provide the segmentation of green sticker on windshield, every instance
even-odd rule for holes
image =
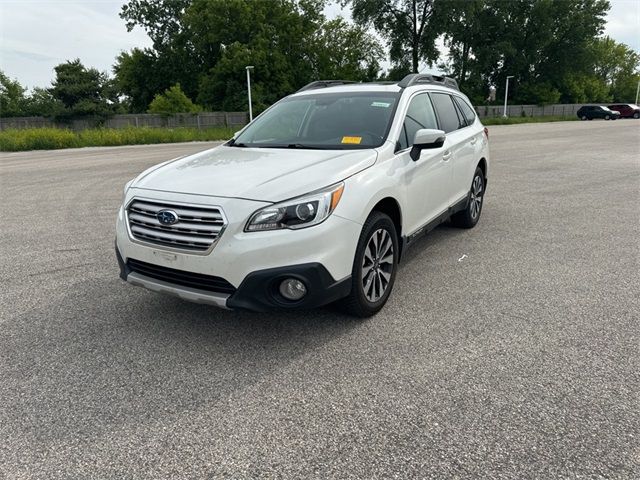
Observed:
[[[382,102],[374,102],[370,105],[373,107],[376,107],[387,108],[391,105],[390,103]]]

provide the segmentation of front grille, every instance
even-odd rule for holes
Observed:
[[[148,263],[133,259],[128,259],[127,266],[131,271],[159,280],[178,285],[216,293],[233,294],[236,290],[234,286],[224,279],[219,277],[177,270]]]
[[[134,199],[127,208],[127,217],[130,231],[132,236],[139,241],[191,251],[206,252],[212,247],[221,234],[226,224],[221,208],[175,204],[145,200]],[[163,210],[170,210],[177,215],[178,221],[171,225],[164,225],[158,220],[157,213]]]

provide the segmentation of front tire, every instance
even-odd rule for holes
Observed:
[[[633,118],[636,119],[640,118],[640,113],[636,112],[633,114]]]
[[[582,114],[581,119],[582,121],[586,121],[588,119],[587,116],[583,115]]]
[[[451,217],[451,221],[454,226],[461,228],[472,228],[478,223],[482,209],[485,190],[485,181],[483,172],[480,168],[476,168],[469,193],[467,204],[465,209],[455,214]]]
[[[399,250],[397,234],[394,224],[390,217],[381,212],[374,211],[365,222],[358,242],[352,270],[352,284],[350,294],[341,302],[345,311],[352,315],[363,318],[371,317],[380,311],[386,303],[394,285],[398,261],[398,254]]]
[[[603,118],[608,121],[609,120],[611,119],[610,115],[607,115]]]

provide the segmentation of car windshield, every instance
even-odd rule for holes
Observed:
[[[602,107],[602,109],[607,111],[611,111],[608,107],[604,106],[600,106],[601,109]]]
[[[322,93],[290,97],[279,102],[259,117],[232,141],[230,145],[242,147],[275,148],[355,149],[377,147],[384,144],[400,93],[388,92],[338,92],[336,93]]]
[[[630,107],[634,109],[636,109],[640,108],[637,104],[629,104],[629,108]]]

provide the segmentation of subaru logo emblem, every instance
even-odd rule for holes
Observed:
[[[163,225],[172,225],[178,222],[179,218],[176,212],[170,210],[164,209],[166,210],[161,210],[157,212],[156,216],[159,222]]]

